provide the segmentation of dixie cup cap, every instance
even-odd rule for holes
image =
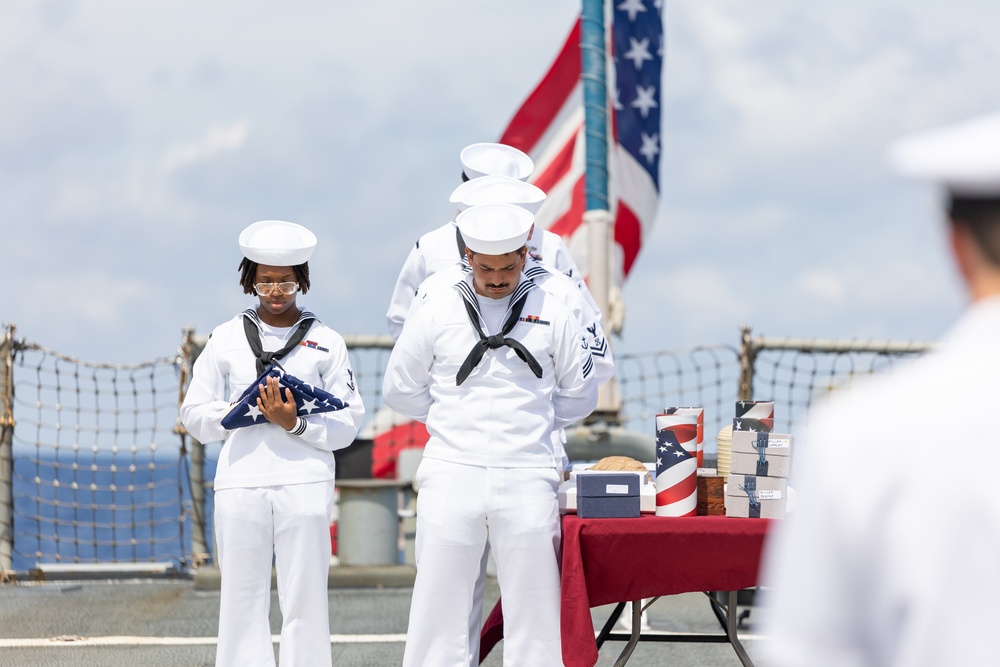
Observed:
[[[525,245],[535,217],[523,208],[512,204],[484,204],[470,207],[458,215],[456,222],[467,247],[474,252],[489,255],[501,255],[518,250]]]
[[[890,146],[888,157],[889,164],[902,175],[941,184],[952,196],[973,197],[1000,197],[1000,112],[973,118],[951,125],[905,137]]]
[[[480,177],[464,182],[453,191],[449,201],[462,211],[476,205],[505,203],[520,206],[535,216],[546,198],[546,193],[535,185],[506,176],[493,175]]]
[[[531,175],[534,166],[530,157],[522,151],[508,145],[496,143],[476,143],[465,147],[460,154],[460,158],[465,175],[470,179],[491,175],[499,175],[506,176],[520,180],[525,180]]]
[[[258,264],[274,266],[298,266],[307,262],[316,246],[317,238],[309,229],[295,223],[276,220],[266,220],[253,223],[244,229],[239,236],[239,244],[244,257]]]

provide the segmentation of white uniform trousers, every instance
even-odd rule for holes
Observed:
[[[481,646],[481,637],[483,618],[485,585],[490,553],[488,543],[482,554],[479,572],[473,591],[473,605],[470,612],[469,623],[469,655],[476,660],[471,667],[477,667]]]
[[[504,640],[503,661],[506,665],[550,667],[561,665],[559,547],[561,538],[557,494],[559,476],[555,468],[491,468],[458,464],[424,457],[415,478],[418,484],[416,542],[417,573],[412,596],[403,667],[466,667],[478,664],[478,642],[470,641],[470,618],[473,607],[483,603],[477,585],[487,541],[495,561],[504,613]]]
[[[328,578],[331,554],[330,525],[334,503],[334,480],[321,482],[265,487],[223,489],[216,492],[214,517],[221,577],[219,629],[216,667],[271,667],[275,665],[269,618],[272,554],[276,572],[279,603],[282,615],[279,660],[282,667],[330,666],[332,662],[328,603]]]
[[[470,614],[469,623],[469,655],[474,657],[479,655],[483,616],[483,599],[490,552],[487,544],[483,554],[479,574],[474,591],[474,604]],[[553,432],[552,444],[560,454],[558,458],[563,472],[568,466],[568,458],[565,451],[566,436],[563,428]],[[473,666],[478,665],[477,661]]]

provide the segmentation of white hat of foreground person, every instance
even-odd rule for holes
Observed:
[[[246,258],[258,264],[273,266],[298,266],[307,262],[316,246],[317,238],[309,229],[295,223],[276,220],[266,220],[253,223],[244,229],[239,236],[240,249]]]
[[[942,184],[951,194],[963,197],[1000,197],[1000,112],[972,118],[956,124],[904,137],[890,146],[888,160],[891,166],[903,175]]]
[[[532,214],[536,214],[546,198],[546,193],[534,185],[508,176],[491,175],[472,179],[459,185],[451,194],[450,201],[460,212],[477,205],[506,203],[520,206]]]
[[[465,175],[470,179],[491,175],[499,175],[511,177],[520,180],[526,180],[532,173],[534,166],[533,162],[527,154],[513,147],[498,143],[474,143],[464,148],[459,155]]]
[[[501,255],[518,250],[524,246],[535,217],[523,208],[512,204],[485,204],[468,208],[455,219],[467,247],[474,252],[489,255]]]

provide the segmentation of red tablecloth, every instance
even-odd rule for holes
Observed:
[[[756,584],[762,548],[769,524],[768,520],[707,516],[671,518],[646,515],[637,519],[583,519],[570,513],[563,517],[561,627],[563,658],[568,667],[593,667],[599,659],[590,607],[664,595],[701,591],[731,591],[752,587]],[[502,635],[502,612],[499,602],[484,625],[480,655],[485,656]]]

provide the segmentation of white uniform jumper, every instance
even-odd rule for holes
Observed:
[[[260,322],[255,310],[249,310],[216,328],[194,366],[192,379],[180,411],[181,419],[190,434],[201,442],[224,441],[215,478],[215,532],[222,579],[217,666],[275,665],[268,617],[272,556],[275,564],[283,623],[280,644],[280,665],[331,665],[327,582],[331,549],[329,526],[332,516],[335,469],[334,451],[351,445],[365,413],[342,336],[315,319],[302,343],[278,361],[286,372],[349,403],[346,409],[307,416],[305,432],[297,436],[269,422],[228,431],[220,423],[234,401],[258,376],[255,358],[246,339],[243,321],[247,316],[258,326],[264,351],[278,351],[295,328],[274,328]],[[314,315],[303,311],[299,321]]]
[[[577,284],[582,284],[582,274],[572,258],[571,252],[561,236],[548,230],[536,227],[531,237],[527,240],[526,245],[531,259],[567,276]]]
[[[570,309],[580,325],[594,361],[595,378],[598,384],[602,384],[613,376],[615,371],[613,355],[604,335],[601,315],[591,297],[588,290],[579,288],[577,284],[567,276],[546,267],[529,256],[526,261],[525,275],[541,288]],[[436,292],[450,289],[473,270],[467,261],[440,271],[428,277],[419,287],[411,305],[407,318]],[[470,656],[478,656],[483,609],[478,604],[472,610],[469,618]],[[565,450],[566,438],[564,429],[556,429],[552,434],[552,444],[558,463],[557,469],[561,472],[567,468],[569,461]],[[481,601],[485,585],[488,556],[487,549],[483,554],[480,572],[476,586],[477,602]],[[481,304],[491,300],[482,299]]]
[[[389,333],[394,339],[399,338],[407,313],[421,283],[430,276],[444,269],[460,264],[466,258],[456,223],[452,221],[421,236],[407,257],[397,279],[386,316]],[[548,266],[568,276],[586,291],[581,274],[561,237],[546,230],[537,229],[527,243],[530,253]]]
[[[938,348],[905,367],[837,395],[811,413],[803,449],[804,458],[798,478],[799,503],[787,520],[777,522],[766,553],[762,584],[768,586],[775,612],[766,616],[775,665],[856,666],[996,665],[996,594],[1000,589],[1000,498],[992,481],[1000,467],[997,427],[997,401],[1000,383],[1000,296],[975,302]]]
[[[407,417],[426,422],[430,437],[416,478],[419,485],[416,553],[417,569],[403,665],[466,666],[479,660],[470,654],[469,617],[476,600],[475,586],[487,541],[494,554],[505,614],[504,663],[518,666],[561,664],[559,625],[559,577],[557,556],[560,534],[556,491],[560,480],[550,435],[554,428],[562,428],[590,414],[598,398],[592,357],[571,311],[523,276],[508,304],[527,293],[520,319],[507,335],[523,345],[542,369],[540,379],[511,347],[490,348],[460,386],[455,378],[480,336],[470,322],[465,305],[467,299],[490,320],[488,299],[475,296],[470,275],[455,288],[434,294],[408,320],[391,354],[382,387],[385,403]]]

